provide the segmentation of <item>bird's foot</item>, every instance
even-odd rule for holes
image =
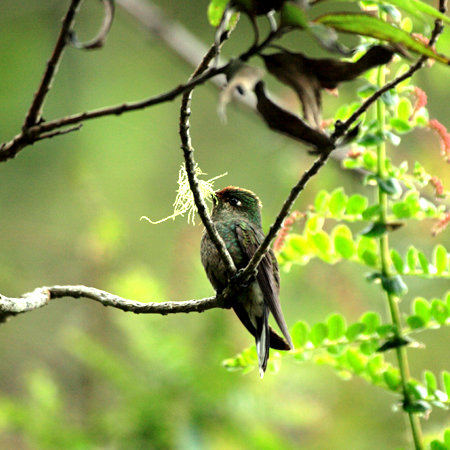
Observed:
[[[246,277],[245,281],[243,278],[243,273],[245,269],[240,269],[234,276],[230,278],[230,283],[234,288],[241,289],[247,289],[255,280],[255,278],[257,273],[256,269],[248,278]]]

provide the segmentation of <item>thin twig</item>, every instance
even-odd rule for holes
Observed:
[[[315,176],[326,163],[330,157],[331,151],[330,151],[320,153],[320,156],[313,164],[303,175],[298,182],[293,188],[276,218],[275,222],[272,224],[268,233],[263,241],[260,245],[247,266],[239,276],[239,283],[244,285],[254,272],[263,258],[271,243],[278,233],[281,228],[293,205],[301,192],[306,186],[313,176]]]
[[[64,50],[68,42],[69,37],[73,27],[78,8],[82,0],[72,0],[72,1],[65,17],[63,20],[61,30],[52,54],[47,64],[47,66],[40,84],[34,96],[33,101],[27,114],[24,122],[23,129],[26,130],[35,125],[41,120],[42,109],[47,95],[51,88],[60,61],[63,55]]]
[[[53,132],[46,133],[39,135],[36,139],[36,141],[53,138],[53,137],[62,135],[67,134],[74,131],[78,131],[82,128],[83,124],[81,123],[79,124],[74,126],[66,129],[53,131]]]

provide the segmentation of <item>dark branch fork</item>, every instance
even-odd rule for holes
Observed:
[[[195,163],[189,132],[190,103],[194,88],[219,74],[227,72],[230,63],[217,67],[208,67],[214,58],[217,50],[213,45],[187,82],[165,93],[145,100],[108,107],[69,116],[47,122],[42,122],[42,109],[73,27],[77,10],[82,0],[72,0],[63,22],[59,36],[43,77],[26,117],[21,133],[10,141],[0,145],[0,162],[12,158],[21,150],[37,141],[67,133],[79,129],[84,121],[108,115],[116,115],[145,108],[169,101],[183,95],[180,113],[180,134],[183,152],[190,185],[199,214],[206,229],[217,248],[231,280],[236,274],[236,268],[225,246],[208,214],[206,206],[199,189],[194,169]],[[126,311],[137,313],[171,314],[178,313],[200,312],[217,307],[229,308],[228,299],[239,285],[244,285],[253,274],[283,224],[297,198],[308,182],[327,162],[332,152],[328,150],[322,152],[318,158],[294,186],[265,238],[246,268],[237,277],[238,282],[231,285],[221,294],[214,297],[179,302],[143,303],[125,299],[98,289],[82,286],[56,286],[39,288],[18,298],[11,298],[0,295],[0,322],[4,322],[9,317],[45,306],[51,300],[65,297],[86,298]],[[385,92],[391,89],[423,67],[427,59],[423,55],[403,74],[382,87],[364,102],[358,110],[344,123],[337,124],[332,139],[337,140],[345,135],[356,120]],[[277,33],[272,33],[262,44],[253,47],[241,56],[246,60],[255,55],[272,42]],[[443,24],[437,19],[428,45],[433,46],[442,32]],[[443,13],[447,12],[447,0],[439,0],[439,11]]]

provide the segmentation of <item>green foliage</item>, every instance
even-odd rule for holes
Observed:
[[[431,253],[422,250],[411,243],[405,253],[389,247],[389,235],[403,228],[407,221],[422,221],[429,219],[444,223],[446,219],[445,207],[429,199],[429,188],[434,189],[437,199],[446,196],[442,183],[418,162],[395,162],[387,156],[387,145],[399,146],[404,135],[430,125],[424,93],[414,87],[408,77],[380,95],[376,113],[367,110],[359,116],[359,133],[346,157],[342,161],[342,168],[364,173],[363,186],[376,192],[348,193],[340,186],[331,191],[323,189],[317,193],[311,206],[302,213],[300,221],[283,234],[283,245],[276,248],[279,265],[287,273],[296,265],[305,266],[315,257],[330,265],[345,261],[361,265],[370,270],[365,279],[380,286],[391,314],[391,321],[384,321],[376,311],[368,311],[356,322],[349,324],[343,315],[335,313],[316,323],[297,322],[292,329],[292,338],[295,348],[290,352],[272,352],[270,361],[278,367],[282,359],[292,357],[297,361],[331,366],[344,379],[356,376],[396,394],[404,412],[409,415],[414,425],[414,415],[428,416],[433,407],[449,408],[450,374],[444,371],[439,377],[425,369],[421,380],[409,377],[407,347],[423,348],[412,336],[422,330],[436,330],[450,323],[450,294],[443,299],[425,299],[417,296],[411,303],[411,314],[401,317],[397,303],[408,293],[407,279],[411,277],[433,279],[450,278],[449,252],[441,243],[437,243]],[[425,23],[428,18],[450,21],[437,10],[418,0],[383,2],[362,2],[363,6],[378,7],[378,15],[334,11],[314,18],[314,7],[306,12],[298,5],[287,2],[281,6],[280,27],[289,27],[312,34],[325,48],[346,52],[335,37],[330,39],[330,30],[365,36],[361,43],[361,53],[376,40],[388,42],[448,65],[449,58],[437,53],[412,34],[416,23],[409,18],[402,18],[402,11]],[[348,120],[385,82],[384,67],[366,70],[364,85],[358,88],[359,101],[340,106],[333,117],[334,124]],[[251,348],[224,363],[231,370],[249,371],[258,366],[255,350]],[[279,80],[292,87],[296,74],[289,72],[288,67],[271,71]],[[400,77],[409,67],[391,63],[390,70]],[[450,448],[447,441],[433,440],[430,449]],[[299,94],[304,110],[315,109]],[[384,359],[387,353],[395,354],[394,363]],[[423,448],[416,438],[416,450]],[[414,429],[416,436],[421,432]]]
[[[211,0],[208,7],[208,11],[207,12],[209,21],[212,26],[217,27],[219,24],[224,13],[226,6],[229,2],[229,0]]]
[[[438,55],[431,50],[422,43],[410,36],[410,34],[403,31],[382,20],[372,16],[362,14],[340,13],[332,13],[320,17],[315,20],[319,23],[331,27],[338,31],[356,34],[386,41],[400,43],[405,46],[408,50],[433,58],[445,64],[449,64],[449,59],[442,55]]]
[[[379,223],[379,205],[369,205],[369,199],[361,194],[347,195],[341,187],[330,193],[322,189],[316,196],[313,207],[305,213],[305,220],[302,233],[292,233],[287,237],[285,245],[278,255],[280,264],[285,270],[289,270],[293,264],[304,265],[316,257],[333,264],[343,260],[350,260],[369,267],[378,268],[380,263],[377,253],[377,238],[387,233],[392,233],[404,224],[392,221],[400,218],[407,219],[423,220],[425,215],[421,205],[429,211],[428,204],[420,201],[419,195],[416,191],[405,193],[405,202],[392,202],[392,214],[388,217],[389,223]],[[429,278],[441,277],[446,278],[450,277],[448,250],[441,244],[437,244],[434,249],[430,258],[412,245],[403,258],[394,248],[389,252],[393,268],[398,274],[412,275]],[[347,224],[339,223],[328,232],[323,229],[330,219],[338,222],[359,223],[364,223],[371,219],[375,221],[364,227],[355,236]],[[440,217],[442,209],[435,208],[428,216],[435,218]],[[408,215],[400,213],[401,205],[408,205]],[[399,285],[399,279],[394,279],[393,283]]]

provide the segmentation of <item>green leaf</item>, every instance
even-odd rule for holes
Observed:
[[[338,314],[334,314],[329,317],[327,321],[328,327],[328,339],[332,341],[336,341],[344,336],[347,327],[345,319],[342,315]]]
[[[400,99],[400,100],[397,107],[397,118],[403,121],[408,122],[413,110],[412,105],[409,99],[405,97],[404,97]]]
[[[378,89],[376,85],[370,84],[366,84],[361,87],[357,89],[357,93],[361,98],[365,99],[374,94],[377,90]]]
[[[446,15],[441,13],[441,12],[420,0],[389,0],[389,3],[406,12],[419,18],[418,12],[419,12],[444,21],[445,22],[450,24],[450,19]],[[382,0],[374,0],[374,2],[378,3]]]
[[[321,230],[309,236],[311,240],[314,244],[320,254],[324,256],[328,256],[330,254],[331,248],[331,239],[329,235],[325,232]]]
[[[373,147],[378,145],[384,141],[383,136],[379,134],[373,133],[367,133],[363,135],[356,141],[360,146],[365,147]]]
[[[430,272],[429,262],[423,252],[419,251],[418,251],[417,255],[418,257],[419,263],[422,269],[422,270],[425,274],[429,274]]]
[[[409,206],[411,209],[413,217],[415,214],[421,210],[420,199],[419,193],[415,191],[410,191],[405,197],[405,201]]]
[[[448,264],[449,262],[447,250],[446,251],[445,247],[439,244],[434,249],[434,263],[436,267],[437,273],[440,274],[448,270]]]
[[[404,403],[403,406],[404,411],[408,412],[409,413],[420,414],[424,414],[425,415],[429,413],[431,409],[431,405],[427,402],[423,400],[417,400],[417,401],[409,403]]]
[[[294,250],[297,254],[302,255],[308,255],[313,253],[313,250],[310,245],[307,238],[305,236],[296,234],[291,234],[288,239],[287,242],[288,246]]]
[[[385,368],[385,364],[384,359],[382,355],[375,355],[375,356],[371,358],[367,364],[367,370],[369,374],[372,378],[378,378],[381,373],[384,369]]]
[[[415,297],[413,304],[413,308],[415,315],[419,316],[426,323],[424,324],[428,323],[431,318],[431,306],[426,299],[425,299],[421,297],[417,297],[416,299]]]
[[[349,348],[347,352],[347,359],[350,366],[351,366],[355,373],[359,374],[365,371],[365,358],[355,349]]]
[[[446,429],[444,432],[444,442],[449,449],[450,447],[450,429]]]
[[[379,186],[382,191],[388,194],[393,196],[397,196],[401,195],[402,191],[402,188],[399,182],[396,178],[390,177],[386,179],[383,179],[379,177],[376,178],[376,179]]]
[[[350,170],[360,168],[362,167],[362,163],[360,160],[351,158],[346,158],[342,160],[342,166],[344,169],[348,169]]]
[[[371,37],[389,42],[395,44],[401,44],[409,50],[434,59],[444,64],[449,65],[450,61],[446,56],[438,54],[420,41],[402,30],[375,17],[370,15],[354,13],[334,13],[330,14],[326,14],[315,19],[314,21],[333,28],[338,31]]]
[[[208,7],[208,19],[210,23],[213,27],[217,27],[220,23],[226,7],[230,0],[211,0]]]
[[[446,321],[448,318],[450,314],[450,312],[447,306],[443,301],[436,299],[434,299],[431,303],[431,314],[439,324],[443,325]]]
[[[368,198],[363,196],[359,194],[353,194],[348,200],[346,207],[346,214],[351,215],[355,215],[360,214],[365,210],[366,210],[368,203]]]
[[[358,338],[361,334],[365,332],[366,327],[365,324],[358,322],[355,323],[349,326],[345,334],[349,342],[350,341],[351,342]]]
[[[363,219],[368,221],[379,217],[380,213],[381,210],[380,205],[376,204],[369,207],[363,211],[362,216]]]
[[[434,440],[430,442],[430,450],[449,450],[449,447],[443,443],[437,440]]]
[[[328,336],[328,326],[324,323],[318,322],[320,323],[317,323],[312,327],[310,335],[310,339],[312,343],[315,347],[319,347]]]
[[[303,348],[307,343],[309,341],[310,329],[309,325],[303,321],[298,321],[293,327],[291,333],[292,340],[295,348]]]
[[[377,161],[377,155],[373,151],[367,150],[363,153],[363,154],[362,158],[364,163],[365,168],[368,170],[374,170],[376,169]]]
[[[437,389],[437,381],[435,375],[430,371],[425,371],[424,375],[425,383],[428,393],[429,396],[432,396]]]
[[[334,243],[336,252],[340,254],[343,258],[347,259],[351,259],[356,253],[356,245],[353,240],[349,239],[344,236],[336,235],[334,241]]]
[[[378,265],[378,261],[379,261],[377,253],[370,250],[364,250],[360,256],[360,259],[367,265],[371,267],[377,267]]]
[[[299,6],[291,2],[285,2],[282,7],[280,12],[281,22],[281,26],[287,26],[305,29],[309,27],[308,23],[308,19],[306,14],[304,10]]]
[[[449,397],[450,395],[450,373],[446,371],[443,371],[441,377],[442,375],[442,383],[444,392],[446,392]]]
[[[378,260],[378,249],[376,241],[373,239],[362,236],[359,240],[357,244],[357,248],[358,256],[364,263],[372,267],[376,267]]]
[[[401,379],[400,375],[399,370],[389,366],[385,372],[383,372],[383,378],[387,386],[390,390],[395,391],[399,388],[401,383]]]
[[[414,342],[412,339],[407,336],[403,337],[397,336],[393,336],[390,338],[377,349],[378,352],[386,352],[390,350],[395,349],[406,346]]]
[[[326,190],[320,190],[316,196],[314,204],[315,210],[316,212],[320,213],[324,213],[327,209],[330,198],[330,196]]]
[[[409,270],[411,271],[415,271],[418,263],[418,252],[416,248],[411,246],[408,250],[406,257],[407,262]]]
[[[333,217],[339,218],[345,210],[347,204],[348,198],[345,194],[343,188],[339,188],[331,193],[331,197],[328,206],[329,210]]]
[[[373,340],[368,340],[370,341],[365,341],[361,343],[360,348],[361,353],[367,356],[370,356],[377,352],[379,345],[377,341]]]
[[[403,260],[398,252],[394,249],[392,249],[390,253],[390,256],[393,264],[395,268],[399,274],[403,274],[405,270],[405,265]]]
[[[395,216],[400,219],[402,219],[411,218],[413,214],[412,210],[409,204],[405,202],[397,202],[392,205],[392,211]]]
[[[420,329],[425,327],[426,323],[422,317],[417,315],[407,316],[406,322],[409,326],[411,329],[415,330]]]
[[[381,319],[379,314],[375,312],[370,311],[363,314],[359,321],[365,325],[365,329],[364,334],[369,335],[370,335],[376,332],[381,323]]]
[[[329,354],[335,358],[337,358],[341,356],[345,353],[347,349],[347,345],[345,344],[341,344],[337,345],[332,345],[327,347],[327,351]]]
[[[394,335],[397,329],[395,325],[391,324],[385,324],[380,326],[379,326],[376,331],[378,335],[382,338],[385,338],[391,335]]]
[[[388,107],[392,107],[396,105],[398,102],[398,95],[395,89],[392,89],[382,94],[381,99]]]
[[[316,214],[312,214],[308,219],[306,223],[306,228],[312,232],[315,233],[321,230],[323,226],[324,222],[324,218],[321,216]]]
[[[398,118],[393,118],[390,120],[390,124],[394,129],[397,133],[402,134],[410,132],[413,128],[413,127],[407,120],[403,120]]]
[[[427,390],[424,385],[417,380],[411,379],[407,381],[407,390],[410,394],[412,398],[417,399],[423,399],[427,398],[428,394]]]
[[[396,295],[397,297],[401,297],[407,293],[408,289],[406,285],[403,281],[400,275],[395,275],[390,277],[382,275],[381,278],[381,283],[384,290],[389,293]]]
[[[340,254],[344,258],[349,259],[353,257],[356,253],[356,245],[353,239],[351,230],[347,226],[343,225],[338,225],[332,230],[332,235],[334,242],[335,251]]]
[[[376,222],[369,225],[360,232],[360,235],[364,236],[368,238],[377,238],[383,235],[388,232],[388,229],[386,224]]]

